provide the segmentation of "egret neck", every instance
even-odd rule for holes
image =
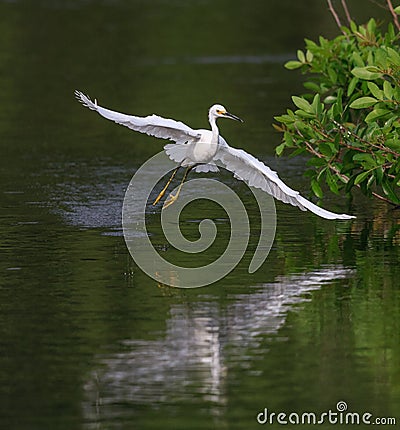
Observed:
[[[217,117],[213,114],[212,110],[210,109],[208,117],[212,132],[212,138],[210,143],[213,144],[218,144],[219,136],[219,130],[217,125],[216,122]]]

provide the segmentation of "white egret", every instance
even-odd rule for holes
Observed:
[[[317,206],[286,185],[278,176],[276,172],[254,157],[243,150],[230,147],[220,134],[216,122],[217,118],[228,118],[243,122],[240,118],[228,112],[222,105],[216,104],[209,109],[208,118],[212,130],[199,129],[195,130],[180,122],[155,115],[140,117],[121,113],[104,108],[98,105],[96,100],[92,101],[89,97],[77,90],[75,94],[78,100],[86,107],[97,112],[104,117],[133,130],[159,138],[172,140],[174,143],[163,146],[167,155],[178,164],[169,181],[156,199],[155,204],[161,199],[179,167],[187,167],[185,173],[176,195],[170,195],[165,205],[173,203],[176,199],[189,171],[193,169],[198,172],[218,172],[216,162],[220,162],[225,168],[233,173],[235,178],[243,181],[249,185],[261,189],[281,201],[296,206],[304,211],[309,210],[319,216],[328,219],[339,219],[344,220],[356,217],[350,215],[333,213]]]

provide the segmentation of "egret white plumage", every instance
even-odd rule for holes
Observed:
[[[328,219],[334,219],[347,220],[355,217],[350,215],[333,213],[318,206],[301,196],[299,192],[290,188],[278,177],[277,173],[253,156],[243,150],[230,147],[220,134],[216,122],[218,118],[228,118],[243,122],[240,118],[228,112],[222,105],[216,104],[209,109],[208,118],[212,130],[198,129],[193,129],[181,122],[155,115],[140,117],[121,113],[99,106],[96,100],[92,101],[89,97],[77,90],[75,94],[78,100],[86,107],[97,112],[104,117],[133,130],[159,138],[171,140],[176,143],[163,146],[167,155],[179,165],[163,190],[155,201],[156,204],[163,195],[176,172],[179,167],[187,167],[186,172],[176,195],[171,195],[165,205],[172,203],[178,196],[180,189],[190,170],[200,172],[219,171],[216,162],[220,162],[225,168],[233,173],[235,178],[243,181],[249,185],[261,189],[281,201],[297,207],[304,211],[309,210],[319,216]]]

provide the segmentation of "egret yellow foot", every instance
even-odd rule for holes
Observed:
[[[164,204],[163,209],[167,208],[169,206],[174,203],[177,199],[179,195],[183,185],[189,173],[192,169],[195,166],[189,166],[187,168],[180,184],[175,195],[171,194],[168,197],[165,203]],[[172,179],[172,176],[170,180],[169,183]],[[175,173],[174,171],[174,173],[173,176]]]
[[[170,178],[167,182],[165,186],[161,191],[153,203],[153,206],[155,206],[160,200],[164,195],[168,187],[172,181],[176,173],[179,168],[178,166],[173,172]]]
[[[174,195],[172,194],[169,195],[164,204],[163,209],[165,209],[169,206],[173,204],[178,198],[179,192],[178,193]]]

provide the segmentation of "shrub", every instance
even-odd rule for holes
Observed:
[[[322,185],[326,183],[331,191],[337,194],[341,192],[349,193],[356,186],[367,196],[373,196],[395,205],[399,205],[400,163],[400,60],[399,33],[391,22],[384,32],[373,18],[365,25],[356,25],[352,20],[347,27],[341,26],[342,34],[331,40],[320,37],[318,43],[305,39],[305,50],[297,51],[298,60],[286,62],[285,68],[292,70],[298,69],[311,77],[304,84],[308,94],[292,97],[296,110],[288,109],[286,114],[274,117],[278,124],[274,124],[275,129],[283,133],[282,143],[275,149],[278,156],[288,149],[294,155],[306,152],[311,155],[308,164],[310,168],[306,173],[310,178],[312,191],[319,198],[323,197]]]

